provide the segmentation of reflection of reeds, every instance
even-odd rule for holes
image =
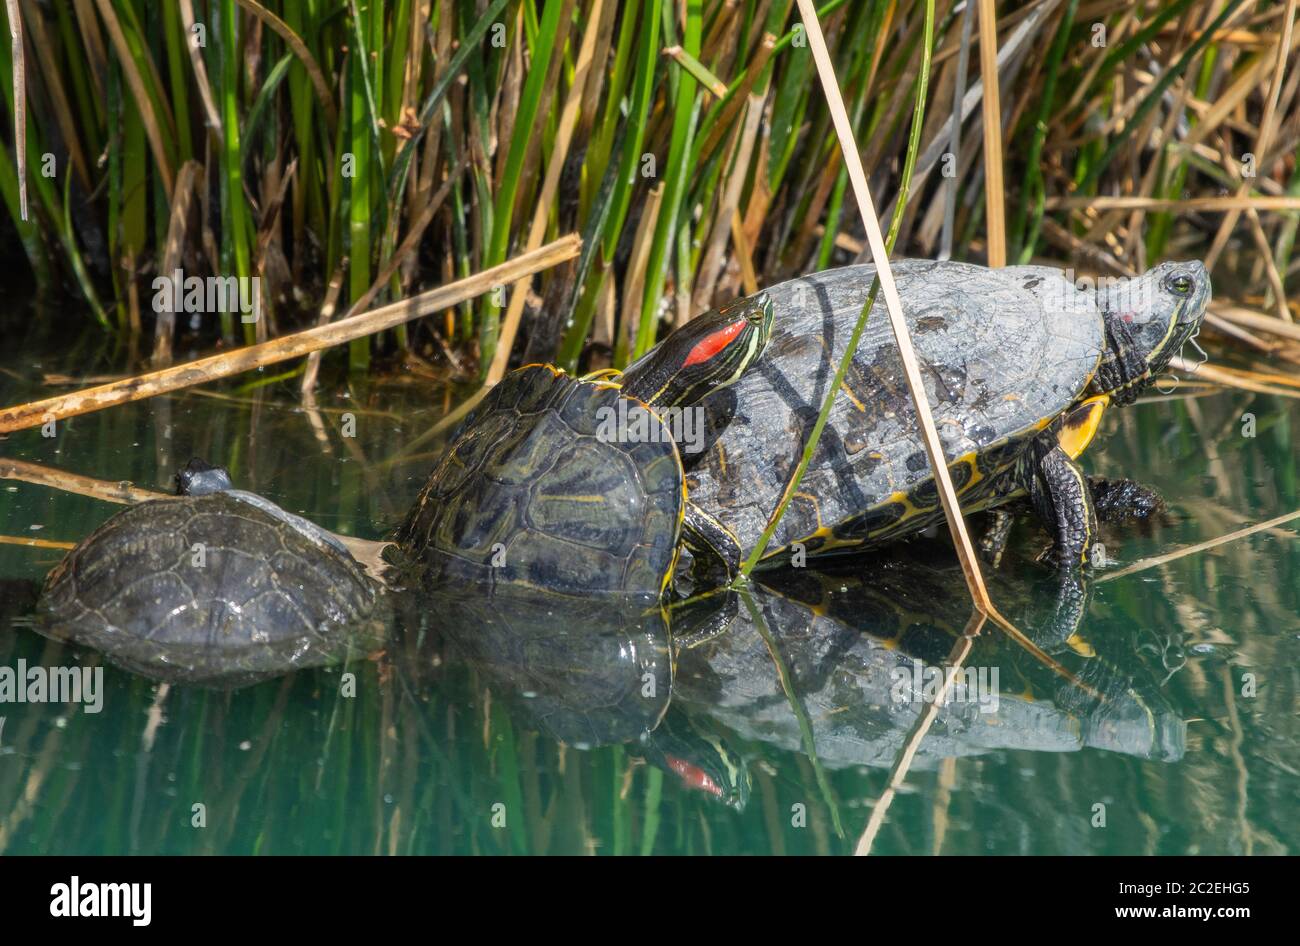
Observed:
[[[458,308],[419,330],[353,342],[350,364],[363,368],[375,344],[444,349],[488,372],[499,338],[530,359],[557,357],[567,367],[635,356],[672,322],[748,287],[850,260],[863,232],[845,206],[848,179],[792,0],[760,5],[706,0],[665,16],[659,4],[569,0],[522,4],[401,0],[381,6],[240,0],[153,5],[111,0],[42,6],[27,0],[6,5],[22,13],[28,69],[0,43],[0,73],[26,73],[25,176],[9,143],[0,151],[0,189],[37,278],[73,277],[94,315],[131,333],[154,334],[157,359],[167,359],[172,331],[148,312],[148,278],[162,266],[263,277],[271,321],[244,326],[248,340],[315,322],[330,275],[343,272],[343,309],[381,284],[375,305],[489,267],[561,233],[581,232],[588,248],[582,260]],[[818,10],[874,190],[891,197],[910,149],[919,177],[905,204],[898,245],[913,255],[935,255],[948,229],[958,257],[1020,262],[1052,255],[1137,269],[1168,255],[1209,255],[1220,281],[1260,296],[1247,311],[1290,322],[1283,298],[1293,271],[1300,178],[1292,156],[1300,129],[1300,83],[1286,56],[1298,44],[1292,0],[1260,10],[1242,1],[1181,0],[1144,15],[1119,2],[1081,10],[1077,0],[1019,5],[979,29],[979,56],[968,55],[952,2],[937,9],[934,98],[917,153],[905,140],[925,4],[830,0]],[[956,140],[950,121],[958,88],[966,127]],[[995,53],[1001,61],[996,83],[980,81]],[[10,129],[14,127],[14,86],[4,82]],[[33,195],[26,222],[19,205],[23,182]],[[54,177],[41,173],[47,152],[55,159]]]

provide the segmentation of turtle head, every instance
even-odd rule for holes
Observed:
[[[694,403],[713,390],[734,383],[759,357],[770,336],[774,320],[773,302],[765,291],[742,298],[699,316],[679,328],[625,370],[621,382],[624,393],[641,400],[653,407],[684,406]]]
[[[175,476],[177,495],[186,496],[198,496],[233,489],[233,484],[226,468],[209,464],[201,458],[194,457]]]
[[[1198,334],[1211,294],[1210,276],[1201,261],[1162,263],[1138,277],[1121,280],[1098,289],[1097,302],[1103,313],[1106,344],[1092,387],[1093,394],[1107,394],[1120,403],[1130,402],[1163,370],[1184,345]]]
[[[751,776],[745,760],[731,749],[710,724],[687,715],[675,707],[670,707],[658,727],[642,736],[642,748],[649,761],[678,779],[683,788],[701,792],[728,807],[743,812],[747,804],[751,786]]]

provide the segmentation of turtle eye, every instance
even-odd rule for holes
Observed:
[[[1190,294],[1194,285],[1192,277],[1184,273],[1175,273],[1167,278],[1165,282],[1165,286],[1171,293],[1181,296],[1185,296]]]

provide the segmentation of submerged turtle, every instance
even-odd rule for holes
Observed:
[[[576,378],[548,365],[530,365],[512,372],[485,397],[434,469],[395,540],[426,589],[457,582],[533,587],[578,597],[596,592],[662,595],[672,576],[680,544],[684,541],[696,556],[721,556],[730,539],[686,494],[681,457],[696,429],[690,406],[710,391],[736,381],[762,350],[772,329],[772,307],[766,296],[759,295],[702,315],[676,331],[614,381],[608,376]]]
[[[163,672],[171,679],[237,684],[267,673],[323,662],[323,653],[351,640],[353,631],[375,610],[376,585],[333,534],[253,493],[233,489],[227,471],[195,459],[177,475],[178,497],[143,502],[112,517],[73,549],[47,576],[38,608],[45,633],[94,647],[129,668],[146,673]]]
[[[934,418],[964,511],[989,508],[1024,494],[1054,534],[1056,561],[1070,567],[1088,563],[1098,516],[1118,518],[1147,511],[1160,501],[1151,491],[1125,480],[1092,486],[1074,461],[1092,438],[1107,404],[1132,402],[1198,329],[1211,292],[1208,276],[1201,262],[1161,264],[1140,277],[1095,289],[1079,289],[1059,269],[1014,265],[997,271],[959,262],[901,261],[892,265]],[[792,280],[767,289],[780,323],[763,355],[735,385],[705,398],[708,448],[687,471],[689,495],[733,536],[732,560],[753,550],[790,479],[876,274],[873,266],[860,264]],[[881,303],[877,303],[836,398],[818,448],[763,559],[768,565],[787,560],[797,543],[809,556],[876,546],[941,522],[943,514],[895,341]]]

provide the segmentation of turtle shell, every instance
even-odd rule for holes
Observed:
[[[436,466],[397,536],[398,545],[415,565],[427,590],[453,582],[530,587],[573,597],[602,592],[661,595],[673,571],[684,510],[683,472],[677,447],[657,416],[638,401],[622,396],[615,384],[581,381],[548,366],[533,365],[512,372],[488,394]],[[633,437],[609,436],[608,419],[619,416],[619,412],[637,409],[645,426]]]
[[[1101,314],[1091,293],[1079,290],[1057,269],[1021,265],[995,270],[963,263],[906,260],[891,264],[939,435],[964,507],[990,505],[1005,493],[1010,471],[1034,435],[1079,398],[1095,371],[1105,342]],[[776,325],[764,354],[737,383],[704,398],[706,451],[687,473],[690,498],[733,531],[746,551],[753,549],[795,468],[870,289],[875,266],[859,264],[781,283],[768,289],[776,311]],[[942,511],[883,300],[878,296],[811,463],[764,557],[771,560],[796,541],[811,554],[877,545],[941,521]]]
[[[342,638],[374,610],[376,586],[347,552],[318,528],[253,494],[228,491],[148,501],[115,515],[74,548],[47,576],[39,606],[42,627],[49,635],[95,647],[120,663],[148,673],[151,668],[170,670],[173,678],[220,682],[259,672],[253,665],[269,658],[280,672],[320,661],[317,649]]]

